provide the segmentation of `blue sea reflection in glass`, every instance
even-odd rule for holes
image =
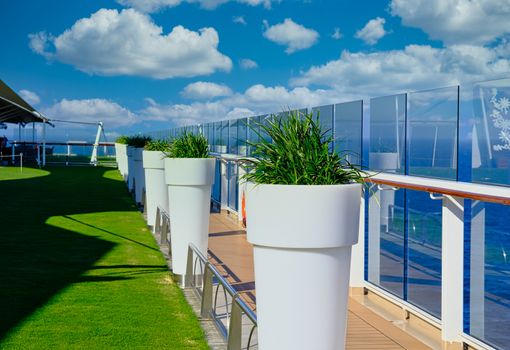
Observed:
[[[439,318],[441,317],[441,291],[442,217],[442,200],[432,200],[427,192],[406,190],[407,214],[408,248],[407,287],[407,300]]]

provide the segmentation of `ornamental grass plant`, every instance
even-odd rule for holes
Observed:
[[[366,174],[349,163],[345,156],[330,151],[330,144],[333,140],[333,136],[328,136],[328,130],[323,130],[319,121],[319,115],[314,116],[313,113],[304,113],[297,111],[290,111],[284,115],[272,115],[263,123],[250,124],[250,128],[259,136],[259,143],[247,142],[253,149],[252,156],[257,159],[245,159],[250,171],[243,176],[244,180],[258,184],[318,185],[326,185],[347,184],[357,182],[361,184]],[[269,137],[262,137],[265,133]]]
[[[186,131],[175,139],[172,142],[169,150],[166,154],[167,157],[172,158],[209,158],[209,147],[207,139],[203,135],[199,134],[194,134],[190,132]]]
[[[128,136],[124,135],[122,135],[118,137],[115,141],[115,143],[122,144],[127,144],[128,142]]]
[[[168,152],[170,149],[170,142],[167,140],[159,139],[155,139],[157,140],[149,140],[145,145],[144,149],[147,151],[153,151]]]
[[[127,142],[128,146],[130,146],[138,148],[143,148],[148,142],[152,140],[152,138],[148,136],[145,136],[137,135],[135,136],[131,136],[127,137]]]

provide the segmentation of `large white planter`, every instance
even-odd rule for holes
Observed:
[[[164,209],[165,211],[168,210],[168,195],[167,186],[165,182],[164,167],[164,161],[165,155],[163,152],[155,151],[143,151],[143,166],[145,173],[146,201],[145,206],[146,204],[147,221],[148,225],[154,227],[156,219],[156,212],[158,206]]]
[[[296,185],[258,185],[248,184],[246,194],[247,226],[247,240],[254,245],[254,257],[259,349],[264,350],[282,349],[305,350],[313,349],[330,350],[344,349],[345,343],[351,248],[358,240],[361,184],[312,186]]]
[[[134,179],[135,177],[134,156],[134,150],[135,148],[131,146],[127,146],[127,165],[126,169],[127,179],[128,190],[131,191],[133,190]]]
[[[212,158],[193,159],[189,158],[165,158],[165,180],[168,187],[169,210],[171,234],[172,266],[173,274],[184,275],[186,271],[187,255],[189,243],[193,243],[206,257],[207,255],[211,193],[211,189],[214,179],[216,159]]]
[[[145,177],[143,165],[143,148],[135,148],[133,152],[135,175],[135,200],[138,204],[142,202],[143,190],[145,187]]]
[[[115,143],[116,159],[118,166],[119,171],[125,182],[126,180],[127,182],[127,169],[126,171],[127,165],[127,145],[123,144]]]

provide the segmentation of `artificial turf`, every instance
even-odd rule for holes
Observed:
[[[173,282],[164,260],[140,213],[136,208],[117,170],[98,167],[55,167],[44,170],[25,168],[21,174],[19,168],[0,167],[0,283],[0,349],[88,349],[124,348],[209,349],[198,321],[177,285]]]

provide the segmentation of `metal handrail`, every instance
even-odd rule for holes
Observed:
[[[204,319],[213,319],[220,330],[227,340],[227,350],[238,350],[242,348],[242,315],[246,315],[253,324],[248,337],[247,349],[250,348],[254,331],[257,326],[257,317],[255,313],[246,303],[241,297],[241,294],[237,291],[232,286],[218,270],[215,266],[211,264],[205,256],[200,252],[196,246],[190,243],[188,249],[187,269],[185,279],[185,286],[189,288],[193,288],[198,296],[201,297],[201,317]],[[224,289],[228,323],[228,332],[216,317],[216,301],[213,301],[213,293],[214,281],[217,281],[217,286],[216,295],[220,284]],[[206,267],[202,271],[203,277],[201,285],[201,291],[196,282],[196,262],[198,261],[200,265]],[[232,302],[230,313],[228,311],[228,303],[226,295],[230,295]]]
[[[508,186],[470,183],[451,180],[447,180],[405,175],[384,173],[376,173],[368,172],[371,176],[365,179],[366,182],[372,183],[378,186],[382,185],[397,189],[402,188],[444,195],[484,201],[507,205],[510,205],[510,189]]]
[[[167,212],[163,209],[158,206],[156,210],[156,221],[154,227],[154,234],[159,235],[160,240],[159,245],[166,245],[171,246],[170,241],[171,243],[170,232],[170,218]]]
[[[237,164],[241,166],[245,164],[250,161],[257,161],[257,158],[252,157],[248,156],[244,156],[231,154],[218,153],[214,152],[210,152],[209,155],[225,163],[230,162],[236,163]]]

